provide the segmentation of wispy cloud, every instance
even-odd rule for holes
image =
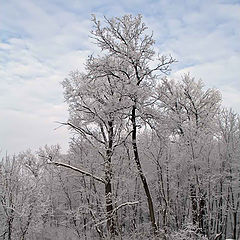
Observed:
[[[55,0],[51,1],[18,0],[1,1],[0,28],[0,112],[1,116],[0,121],[0,149],[11,153],[21,151],[29,147],[36,148],[45,144],[53,144],[60,143],[66,151],[69,137],[66,129],[62,128],[54,130],[58,125],[54,122],[67,120],[67,107],[63,102],[62,89],[60,83],[68,74],[71,70],[78,69],[83,70],[86,57],[97,50],[88,36],[92,25],[90,19],[92,12],[102,19],[104,14],[109,17],[114,16],[119,16],[126,13],[136,14],[141,13],[146,23],[154,33],[157,43],[157,49],[165,53],[172,53],[179,61],[173,68],[173,72],[178,76],[189,71],[195,76],[204,80],[208,87],[220,88],[223,92],[223,98],[225,106],[232,107],[240,113],[239,101],[240,97],[239,43],[240,31],[240,5],[238,1],[199,1],[135,0],[130,2],[126,0],[114,1],[110,0],[96,1]]]

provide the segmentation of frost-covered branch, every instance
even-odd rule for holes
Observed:
[[[106,183],[105,180],[86,171],[68,164],[63,163],[59,162],[54,162],[51,157],[41,156],[40,157],[48,158],[47,159],[48,161],[47,162],[48,164],[52,164],[58,166],[59,166],[70,169],[83,174],[84,175],[91,177],[96,180],[105,184]]]
[[[81,173],[87,176],[91,177],[96,180],[100,182],[105,183],[105,181],[101,178],[94,175],[86,171],[75,167],[68,164],[63,163],[59,162],[48,162],[48,164],[53,164],[57,166],[61,166],[67,168],[68,168]]]
[[[121,204],[117,207],[114,209],[113,210],[110,217],[106,218],[103,220],[95,224],[95,226],[97,226],[105,223],[110,219],[111,219],[113,214],[121,208],[125,206],[127,206],[134,205],[139,203],[139,201],[134,201],[136,202],[126,202],[122,204]]]
[[[139,201],[134,201],[136,202],[126,202],[122,204],[121,204],[117,207],[114,209],[113,209],[112,213],[116,212],[117,211],[121,208],[125,206],[127,206],[134,205],[139,203]]]

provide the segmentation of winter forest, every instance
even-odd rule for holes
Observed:
[[[180,80],[171,78],[171,69],[176,61],[171,55],[164,55],[156,49],[153,36],[144,23],[141,16],[126,15],[100,21],[93,15],[92,20],[93,27],[90,34],[91,39],[99,50],[99,54],[89,56],[85,64],[85,72],[74,71],[62,82],[63,92],[69,111],[69,121],[59,123],[60,126],[67,127],[72,134],[68,152],[63,154],[60,146],[45,146],[36,152],[29,150],[13,156],[7,155],[0,161],[0,240],[86,240],[90,239],[141,240],[153,239],[174,240],[211,240],[240,239],[240,116],[230,109],[223,108],[221,104],[221,93],[216,89],[207,89],[203,81],[195,79],[187,72]]]

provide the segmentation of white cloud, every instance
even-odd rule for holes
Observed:
[[[232,108],[235,112],[240,113],[240,89],[237,89],[233,87],[227,85],[220,87],[222,95],[224,101],[223,102],[223,106],[228,108]]]
[[[218,60],[204,63],[185,68],[184,68],[180,70],[175,73],[177,75],[182,75],[189,72],[194,76],[197,78],[201,78],[208,86],[212,86],[213,87],[218,88],[224,85],[227,83],[233,87],[238,89],[239,91],[240,89],[240,84],[239,86],[240,78],[239,80],[240,72],[240,67],[239,69],[240,61],[240,56],[236,55],[234,55],[227,58],[221,58]]]
[[[6,110],[0,111],[1,116],[4,116],[1,121],[0,135],[5,137],[1,143],[1,149],[3,155],[7,150],[12,154],[30,148],[37,150],[39,146],[43,146],[46,144],[52,145],[60,143],[64,151],[66,152],[69,138],[68,131],[64,128],[60,128],[53,130],[60,125],[55,122],[55,121],[59,120],[66,111],[65,106],[46,106],[45,110],[42,109],[36,113],[18,111],[10,110]]]

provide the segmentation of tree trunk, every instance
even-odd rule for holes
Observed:
[[[131,120],[132,124],[132,145],[133,149],[134,157],[137,167],[140,178],[142,182],[145,193],[147,198],[149,211],[150,218],[152,225],[153,230],[156,235],[157,229],[157,227],[155,219],[154,210],[151,194],[149,189],[147,181],[142,169],[141,163],[139,157],[137,145],[137,135],[136,116],[136,100],[135,103],[133,107],[132,108]]]
[[[198,221],[198,209],[197,205],[196,192],[196,188],[194,184],[192,183],[190,183],[190,195],[192,206],[192,219],[193,225],[197,225]]]
[[[106,152],[105,171],[105,182],[106,180],[105,187],[106,209],[107,213],[107,228],[111,236],[111,238],[114,238],[114,235],[118,235],[116,230],[116,226],[113,217],[113,210],[112,195],[113,197],[112,190],[112,168],[111,164],[113,148],[113,133],[114,135],[113,126],[113,122],[114,121],[110,120],[108,122],[108,128],[109,126],[108,133],[108,144]]]

